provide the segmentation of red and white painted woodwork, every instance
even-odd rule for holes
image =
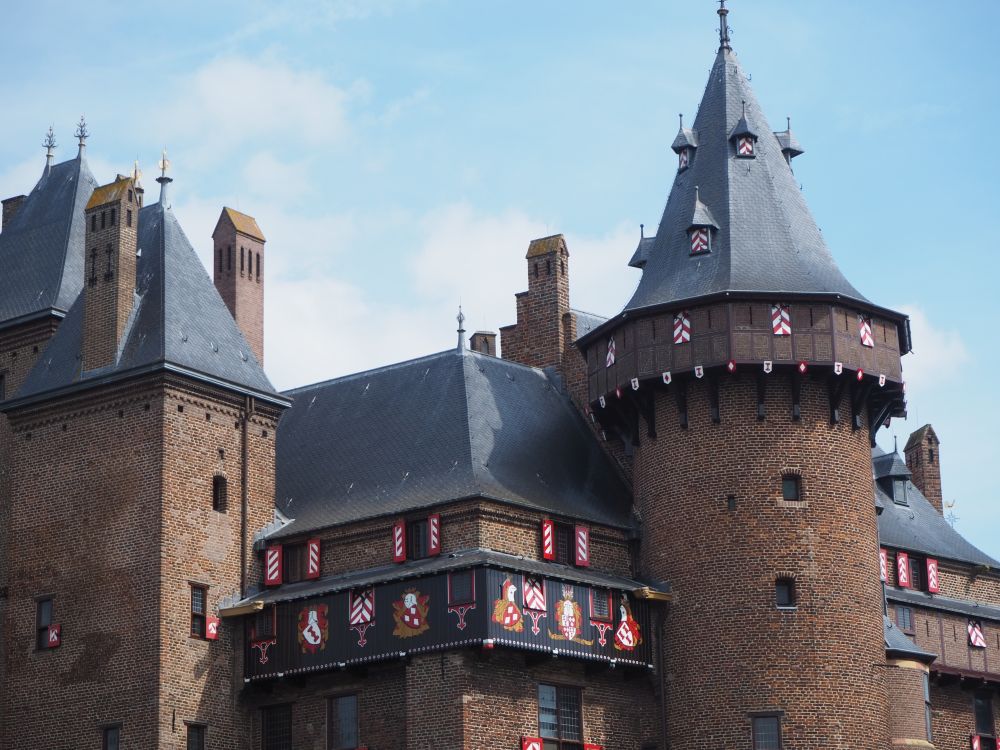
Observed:
[[[52,624],[48,626],[47,635],[47,648],[58,648],[61,644],[61,624]]]
[[[441,523],[440,514],[431,514],[428,518],[428,554],[431,556],[439,555],[441,551]]]
[[[215,616],[207,616],[205,623],[205,636],[206,640],[217,640],[219,636],[220,618]]]
[[[590,565],[589,528],[584,526],[575,526],[575,562],[577,566],[585,567]]]
[[[863,316],[859,316],[859,329],[860,341],[862,345],[869,348],[874,347],[874,339],[872,331],[871,317]]]
[[[321,540],[318,538],[313,538],[308,540],[306,544],[307,554],[307,563],[305,579],[319,579],[321,572]]]
[[[754,141],[752,137],[748,135],[738,137],[737,142],[737,152],[739,156],[754,156]]]
[[[940,589],[940,585],[939,564],[937,560],[929,557],[926,561],[927,588],[929,593],[939,593]]]
[[[372,621],[374,613],[374,589],[370,587],[361,589],[352,589],[350,597],[349,625],[355,625],[369,623]]]
[[[543,743],[541,738],[535,737],[522,737],[521,746],[521,750],[543,750]],[[978,748],[973,749],[978,750]]]
[[[888,573],[888,551],[884,548],[880,548],[879,557],[880,555],[880,573],[881,581],[886,582],[889,580]]]
[[[695,227],[690,230],[691,254],[699,254],[709,251],[710,247],[710,230],[706,227]]]
[[[777,304],[772,306],[772,328],[774,335],[781,336],[791,335],[790,307],[786,305]]]
[[[616,349],[614,337],[608,339],[606,359],[606,367],[610,368],[615,363],[616,355]]]
[[[986,649],[986,639],[981,624],[977,621],[969,621],[967,628],[969,640],[969,646],[976,648]]]
[[[674,319],[673,338],[674,344],[681,344],[690,342],[691,338],[691,322],[689,312],[685,310],[674,315]]]
[[[553,521],[546,519],[541,522],[542,552],[543,559],[548,560],[553,560],[556,558],[554,525]]]
[[[282,584],[282,547],[279,545],[272,545],[265,548],[265,573],[264,582],[265,586],[276,586]]]
[[[399,520],[393,526],[393,561],[399,563],[406,561],[406,528],[404,520]]]
[[[544,579],[525,576],[523,579],[523,602],[526,609],[541,611],[546,611],[546,600]]]
[[[911,588],[912,584],[910,578],[909,559],[907,553],[899,551],[896,556],[897,576],[897,581],[900,588]]]
[[[682,149],[678,154],[678,169],[683,170],[687,168],[689,164],[689,153],[688,149]]]

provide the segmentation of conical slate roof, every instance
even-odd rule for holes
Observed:
[[[860,301],[868,302],[841,274],[824,242],[781,150],[782,146],[766,120],[734,53],[725,46],[719,50],[693,127],[699,146],[687,169],[677,172],[654,242],[644,254],[643,276],[625,311],[634,311],[725,292],[838,295]],[[697,185],[701,200],[719,226],[712,239],[711,252],[692,256],[689,236]],[[743,132],[757,136],[754,158],[737,158],[733,139]]]
[[[84,272],[84,208],[97,184],[84,158],[77,158],[47,168],[10,223],[0,233],[0,327],[51,310],[62,312],[68,310],[82,289]]]
[[[81,358],[84,309],[84,294],[79,296],[12,402],[72,387],[159,369],[176,371],[283,403],[285,399],[277,394],[210,279],[172,211],[157,203],[142,208],[139,214],[136,300],[117,362],[109,367],[81,374]]]

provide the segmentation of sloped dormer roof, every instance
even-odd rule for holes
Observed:
[[[85,160],[79,157],[47,168],[10,223],[0,234],[0,328],[48,311],[62,314],[70,308],[82,288],[84,273],[84,208],[97,184]]]
[[[412,511],[459,499],[480,497],[560,516],[584,519],[619,527],[631,527],[631,492],[573,405],[545,371],[475,352],[453,350],[289,391],[294,403],[279,423],[276,442],[276,505],[283,514],[296,519],[273,536],[296,534],[326,526]]]
[[[735,54],[724,46],[717,54],[693,128],[698,137],[698,154],[689,167],[676,175],[653,245],[646,254],[641,282],[624,310],[634,311],[726,292],[813,294],[833,295],[868,302],[839,271],[809,210],[781,150],[781,144],[767,123]],[[710,253],[692,257],[686,232],[690,226],[691,208],[695,201],[695,185],[700,187],[701,200],[709,206],[719,228]],[[754,159],[737,159],[731,136],[745,132],[758,136]]]
[[[288,402],[277,394],[212,283],[172,211],[157,203],[142,208],[139,214],[136,302],[116,363],[107,368],[81,373],[81,358],[84,309],[84,297],[81,293],[10,406],[95,382],[161,369],[171,370],[283,404]]]

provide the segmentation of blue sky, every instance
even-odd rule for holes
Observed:
[[[638,271],[626,267],[643,221],[654,232],[676,164],[670,147],[680,111],[692,120],[717,46],[715,3],[706,0],[612,3],[580,1],[472,3],[461,0],[346,0],[329,2],[87,3],[84,11],[44,2],[5,5],[0,86],[5,135],[0,141],[0,194],[28,192],[45,163],[40,138],[54,124],[61,160],[74,156],[73,125],[85,113],[92,134],[87,151],[95,175],[104,182],[139,159],[153,197],[156,159],[165,145],[173,163],[172,203],[196,249],[207,259],[215,220],[223,204],[255,215],[267,237],[266,370],[282,389],[446,348],[454,342],[455,310],[462,301],[470,328],[495,329],[514,320],[513,293],[526,287],[523,256],[530,238],[563,231],[570,245],[573,306],[607,315],[617,311],[635,286]],[[915,352],[903,359],[912,416],[879,435],[884,446],[931,421],[941,438],[946,500],[955,502],[958,529],[998,558],[1000,522],[991,474],[1000,409],[992,382],[998,370],[995,291],[1000,265],[995,218],[1000,199],[996,63],[982,32],[1000,27],[1000,5],[969,0],[945,15],[936,3],[842,1],[835,4],[732,0],[733,45],[775,130],[788,114],[807,153],[795,161],[796,173],[823,234],[846,275],[867,297],[913,317]]]

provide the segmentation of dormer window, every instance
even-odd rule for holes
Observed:
[[[755,158],[756,142],[758,138],[757,134],[751,127],[746,116],[746,103],[744,100],[742,114],[736,125],[731,132],[729,138],[734,144],[737,158]]]
[[[698,139],[697,132],[689,128],[684,128],[683,123],[683,117],[681,114],[680,119],[680,124],[678,132],[671,147],[678,156],[678,172],[683,171],[689,167],[694,158],[696,148],[698,147]]]
[[[754,142],[752,136],[746,135],[748,136],[740,136],[737,140],[737,156],[742,157],[752,157],[755,155],[754,150]]]
[[[701,202],[699,186],[695,186],[695,203],[688,232],[690,243],[690,255],[701,255],[711,251],[711,247],[713,230],[718,230],[718,225],[707,206]]]
[[[908,505],[907,492],[907,482],[905,479],[895,478],[892,483],[892,496],[893,502],[899,505]]]

